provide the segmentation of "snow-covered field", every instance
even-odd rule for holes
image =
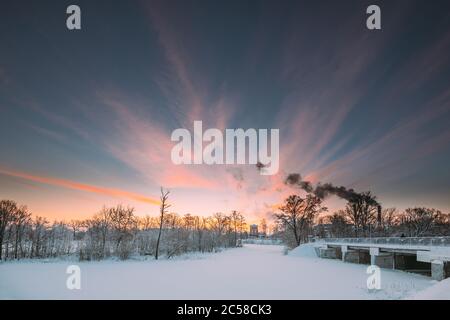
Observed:
[[[284,255],[282,246],[249,244],[241,248],[226,250],[218,254],[196,255],[190,259],[133,261],[73,262],[11,262],[0,264],[0,299],[7,299],[398,299],[420,297],[422,293],[424,298],[446,298],[444,293],[450,293],[450,282],[446,281],[438,283],[425,276],[397,271],[381,269],[381,290],[369,292],[366,285],[368,276],[366,272],[367,266],[316,258],[312,246],[302,246]],[[66,267],[72,264],[78,264],[81,269],[81,290],[69,290],[66,286]]]

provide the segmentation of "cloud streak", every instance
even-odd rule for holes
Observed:
[[[62,187],[69,189],[105,195],[113,197],[123,198],[131,200],[145,203],[155,205],[161,204],[157,198],[150,197],[139,194],[117,189],[101,187],[82,183],[70,180],[63,179],[51,177],[47,177],[34,175],[28,173],[0,168],[0,174],[32,181],[55,186]]]

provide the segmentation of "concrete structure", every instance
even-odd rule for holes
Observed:
[[[344,245],[342,246],[341,247],[341,257],[342,261],[352,263],[364,264],[368,264],[370,261],[370,257],[368,253],[364,251],[360,250],[356,250],[352,249],[345,245]]]
[[[339,248],[319,248],[319,255],[321,258],[336,259],[340,259],[341,255]]]
[[[440,280],[450,277],[450,237],[430,237],[425,238],[356,238],[334,239],[326,239],[319,242],[316,248],[316,253],[320,258],[337,259],[341,259],[345,262],[376,265],[382,268],[395,269],[424,274],[431,275],[433,279]]]
[[[406,270],[407,260],[405,255],[398,254],[394,253],[394,269],[401,270]]]

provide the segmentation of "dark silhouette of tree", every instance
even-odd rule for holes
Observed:
[[[358,231],[362,230],[363,235],[366,236],[368,227],[376,221],[379,203],[377,201],[375,196],[369,191],[353,195],[351,200],[348,201],[345,211],[348,218],[350,222],[354,225],[354,229],[355,237],[358,237]]]
[[[116,250],[118,249],[124,239],[128,238],[136,222],[134,215],[134,208],[128,207],[126,208],[121,205],[116,206],[118,207],[109,208],[107,211],[108,216],[111,226],[116,243]]]
[[[273,214],[278,223],[285,227],[293,237],[296,246],[300,245],[301,242],[306,240],[313,223],[314,219],[318,214],[327,210],[328,209],[322,206],[322,199],[312,195],[308,194],[305,199],[297,195],[292,195],[288,197],[280,208],[281,213]]]
[[[157,261],[159,254],[159,249],[161,236],[164,220],[164,216],[167,212],[167,210],[170,206],[167,202],[170,191],[166,190],[166,192],[161,186],[161,193],[160,200],[161,204],[160,205],[160,212],[159,231],[158,236],[156,244],[155,254],[155,258]]]
[[[381,227],[380,225],[381,231],[383,236],[389,236],[393,231],[398,221],[399,213],[397,209],[395,208],[386,208],[381,211]]]
[[[431,228],[436,219],[441,213],[439,210],[429,208],[421,207],[414,208],[410,208],[406,209],[402,218],[403,224],[408,228],[410,235],[415,236],[422,236],[428,232]]]
[[[450,234],[450,214],[448,213],[444,213],[440,212],[436,215],[434,223],[434,227],[432,230],[433,234],[436,235],[449,236]]]
[[[19,246],[22,242],[25,227],[31,220],[31,214],[28,210],[26,206],[22,206],[17,209],[13,215],[12,222],[14,226],[15,231],[14,248],[14,259],[18,259],[19,257]]]
[[[1,200],[0,203],[0,260],[2,260],[3,245],[5,238],[5,233],[8,225],[11,223],[16,212],[18,210],[16,202],[15,202],[11,200]]]
[[[328,217],[328,219],[331,225],[331,233],[333,237],[344,237],[348,236],[349,232],[349,225],[346,216],[345,212],[343,210],[339,210]]]
[[[238,242],[238,234],[241,235],[242,231],[242,225],[244,221],[244,218],[242,214],[234,210],[233,210],[230,216],[231,227],[233,231],[234,235],[234,246],[236,246]]]

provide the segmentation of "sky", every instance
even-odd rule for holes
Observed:
[[[312,183],[325,182],[374,193],[383,207],[428,206],[450,213],[450,5],[448,1],[349,1],[205,1],[201,0],[165,1],[35,1],[3,1],[0,13],[0,198],[13,200],[26,205],[34,214],[60,220],[89,217],[105,206],[123,204],[135,207],[138,215],[157,215],[160,186],[170,189],[171,210],[182,215],[188,213],[202,215],[239,210],[251,221],[269,217],[288,194],[303,193],[284,184],[285,176],[293,171]],[[202,120],[204,128],[280,129],[280,168],[277,175],[261,176],[254,165],[176,165],[171,162],[171,132],[178,128],[193,129],[194,120]],[[366,29],[366,7],[375,3],[381,7],[381,30]],[[71,3],[81,7],[81,30],[67,30],[66,9]],[[331,197],[324,201],[330,213],[345,206],[344,200]]]

